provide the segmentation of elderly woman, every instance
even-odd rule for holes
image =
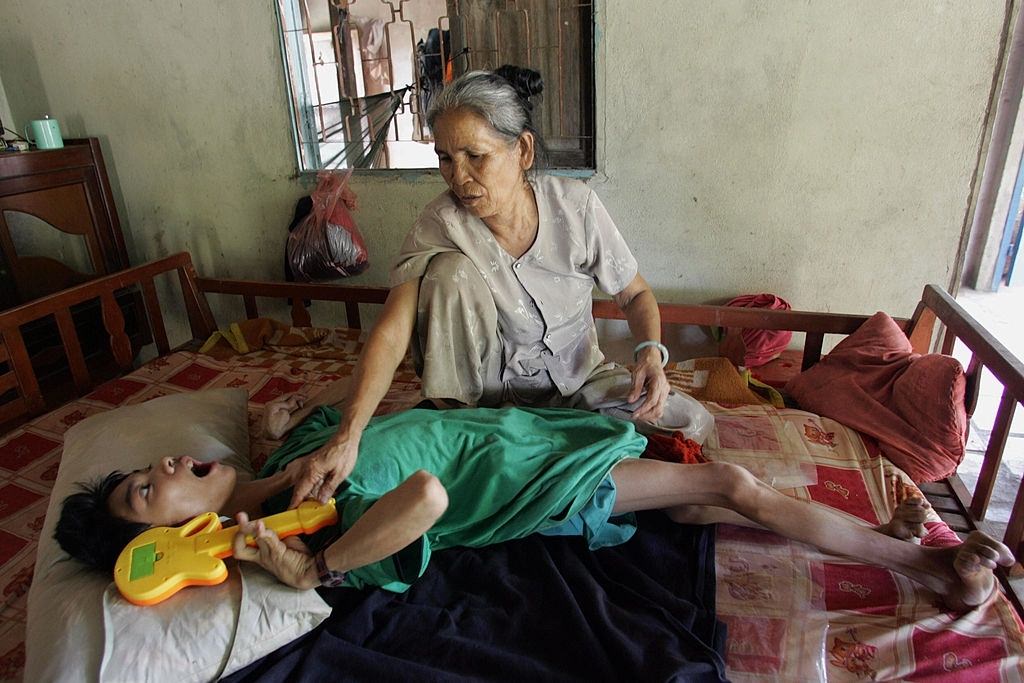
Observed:
[[[632,420],[644,431],[668,428],[702,442],[713,420],[691,397],[671,392],[663,369],[669,355],[660,338],[660,318],[655,297],[638,269],[636,261],[596,194],[579,181],[531,173],[543,145],[533,118],[532,98],[544,89],[538,72],[506,65],[494,72],[471,71],[452,83],[434,99],[426,118],[435,138],[440,171],[450,189],[427,205],[408,234],[390,278],[392,289],[353,376],[339,429],[333,439],[308,459],[293,498],[294,505],[310,494],[325,501],[354,467],[361,435],[405,354],[410,338],[425,397],[472,406],[519,405],[582,408]],[[595,284],[618,303],[637,342],[633,370],[604,362],[591,312],[591,292]]]

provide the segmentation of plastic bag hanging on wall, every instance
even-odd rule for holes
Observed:
[[[363,238],[350,212],[357,209],[357,197],[347,185],[352,171],[342,173],[323,171],[318,174],[318,185],[311,196],[312,210],[289,235],[287,245],[287,259],[297,281],[318,281],[335,279],[359,274],[369,267],[368,255]]]

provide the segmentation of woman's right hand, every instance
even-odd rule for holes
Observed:
[[[302,459],[301,467],[297,473],[292,500],[289,505],[289,509],[296,508],[301,502],[313,497],[323,504],[332,497],[339,484],[353,471],[358,455],[358,438],[341,438],[335,436],[323,446]]]
[[[350,397],[344,406],[340,430],[322,447],[304,458],[294,486],[294,492],[289,508],[295,508],[305,499],[312,497],[324,503],[333,495],[338,485],[351,474],[356,462],[362,431],[390,386],[396,370],[404,356],[414,328],[417,306],[419,279],[414,279],[392,288],[384,305],[384,309],[371,332],[362,356],[354,371]],[[397,345],[394,340],[407,340]]]

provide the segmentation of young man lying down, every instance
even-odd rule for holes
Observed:
[[[327,539],[313,537],[309,547],[294,537],[282,540],[253,518],[286,509],[304,456],[319,448],[337,431],[338,411],[322,406],[315,408],[271,457],[255,481],[238,481],[232,467],[198,462],[187,456],[167,458],[129,474],[115,473],[66,499],[55,536],[65,550],[81,560],[109,571],[125,544],[148,526],[171,526],[210,510],[235,517],[242,532],[257,536],[257,548],[246,548],[242,533],[235,538],[235,557],[257,563],[288,585],[306,590],[321,585],[377,586],[400,592],[425,571],[431,552],[454,546],[480,547],[536,533],[584,536],[591,549],[625,542],[634,530],[631,512],[661,508],[673,521],[752,523],[831,553],[871,561],[905,575],[941,595],[951,610],[964,611],[985,602],[996,590],[993,568],[1014,563],[1007,547],[977,531],[961,545],[949,548],[924,547],[901,539],[923,534],[923,501],[905,503],[891,522],[878,528],[859,525],[821,506],[784,496],[740,467],[723,463],[682,465],[638,458],[647,444],[630,423],[587,412],[562,409],[466,409],[441,411],[416,409],[373,419],[366,430],[355,467],[335,494],[340,521]],[[294,401],[267,408],[269,415],[299,407]]]

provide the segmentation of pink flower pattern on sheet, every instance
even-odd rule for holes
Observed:
[[[846,559],[825,556],[769,532],[719,524],[716,545],[719,618],[730,627],[727,660],[729,678],[735,681],[810,680],[849,681],[882,680],[981,681],[1024,679],[1024,628],[1007,600],[1001,596],[964,618],[947,613],[931,592],[890,571]],[[790,495],[833,507],[874,525],[888,518],[898,501],[923,495],[905,474],[867,445],[856,432],[828,419],[797,410],[752,406],[726,407],[710,404],[719,432],[743,417],[764,417],[767,411],[779,419],[777,441],[787,443],[780,423],[792,425],[804,441],[817,470],[817,483],[787,491]],[[933,514],[922,545],[942,547],[959,543],[957,536]],[[733,557],[747,558],[758,553],[770,554],[775,563],[737,563]],[[829,444],[821,444],[820,432],[828,435]],[[819,429],[804,430],[808,423]]]
[[[855,632],[851,631],[848,635],[849,640],[841,636],[836,636],[833,641],[829,652],[830,658],[829,662],[832,666],[840,668],[855,674],[858,678],[862,677],[874,679],[877,673],[870,665],[875,658],[878,648],[874,646],[865,644],[858,640]]]
[[[781,451],[781,440],[776,431],[774,424],[767,418],[756,416],[745,415],[738,418],[723,416],[716,418],[716,422],[721,447],[730,449],[771,452],[775,453]]]

